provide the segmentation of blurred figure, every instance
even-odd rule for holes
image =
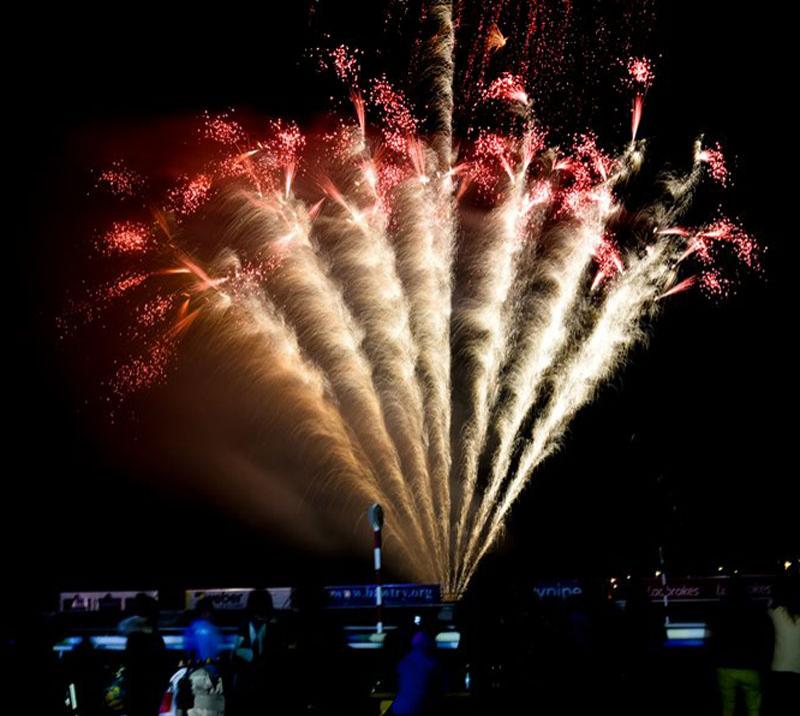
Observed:
[[[343,631],[330,621],[325,614],[326,593],[319,584],[307,583],[294,591],[292,601],[295,612],[294,647],[295,662],[291,681],[293,692],[296,696],[292,700],[297,709],[295,713],[342,714],[350,713],[354,693],[358,688],[358,681],[348,669],[350,663]]]
[[[222,648],[222,634],[215,622],[215,611],[212,599],[204,595],[197,603],[194,610],[186,614],[188,624],[184,631],[184,651],[186,660],[171,677],[169,691],[169,698],[165,698],[165,702],[170,705],[172,710],[163,712],[180,716],[223,716],[226,709],[222,675],[216,662]]]
[[[398,684],[398,691],[389,713],[394,716],[427,716],[437,713],[444,693],[444,681],[442,667],[435,653],[435,642],[426,632],[418,631],[412,638],[411,649],[400,662],[397,668]]]
[[[776,584],[775,597],[768,611],[774,629],[774,647],[772,656],[768,699],[770,713],[776,716],[793,715],[800,713],[800,587],[796,579]]]
[[[248,663],[257,663],[265,661],[268,653],[269,637],[273,636],[276,626],[273,602],[270,592],[262,589],[257,589],[249,594],[246,609],[246,619],[237,641],[236,654]]]
[[[762,681],[761,674],[768,662],[769,650],[769,625],[762,609],[754,605],[748,596],[744,584],[738,578],[731,578],[717,617],[712,623],[711,645],[714,662],[717,668],[717,679],[723,716],[734,716],[738,693],[742,692],[748,716],[759,716],[761,712],[762,696]]]
[[[613,606],[604,594],[604,586],[593,580],[581,580],[580,593],[574,594],[566,601],[566,662],[562,674],[565,690],[563,698],[572,713],[589,713],[600,704],[614,703],[613,685],[617,675],[614,671],[617,665],[609,650],[615,617]],[[577,679],[582,685],[580,689],[574,688]]]
[[[507,660],[515,635],[513,631],[514,625],[508,617],[505,600],[505,592],[494,587],[496,580],[506,578],[497,573],[497,561],[489,561],[470,586],[461,606],[465,624],[462,630],[462,648],[469,666],[472,698],[479,713],[490,713],[492,708],[501,712],[508,709],[506,705],[511,698],[511,687],[508,676]]]
[[[248,597],[245,618],[236,639],[233,657],[233,684],[230,713],[243,715],[257,713],[263,709],[266,694],[275,689],[275,681],[274,674],[270,675],[278,647],[278,626],[275,618],[272,598],[268,590],[256,589]]]
[[[545,713],[565,713],[562,695],[572,684],[570,665],[571,648],[568,642],[569,616],[566,605],[562,599],[557,597],[550,597],[542,599],[534,592],[532,631],[531,632],[531,664],[529,676],[529,687],[538,711]]]
[[[637,715],[647,711],[647,704],[651,699],[651,694],[657,690],[656,679],[658,672],[658,659],[664,639],[664,616],[651,602],[647,584],[642,581],[636,581],[629,585],[629,590],[620,622],[621,640],[619,655],[623,670],[624,712]]]
[[[222,644],[222,637],[220,631],[214,622],[214,608],[212,600],[208,597],[202,597],[198,602],[184,634],[184,647],[190,660],[200,663],[216,659],[220,652]]]
[[[53,650],[53,645],[61,640],[65,635],[58,620],[43,616],[47,607],[37,603],[35,596],[30,603],[24,601],[0,608],[0,614],[9,618],[0,620],[0,657],[6,668],[4,672],[6,681],[10,686],[6,691],[2,712],[10,714],[41,713],[56,716],[69,713],[65,703],[66,683],[62,669],[62,664]]]
[[[127,640],[123,662],[125,668],[126,706],[126,716],[152,716],[158,713],[159,705],[168,681],[166,670],[166,651],[164,641],[158,631],[158,609],[155,600],[144,594],[139,594],[133,599],[132,616],[122,621],[119,626],[120,631],[127,636]]]
[[[161,713],[168,714],[172,716],[225,716],[226,708],[223,681],[215,665],[208,664],[195,667],[191,665],[182,667],[172,676],[169,690],[170,698],[165,700]]]
[[[98,716],[102,713],[105,683],[102,662],[95,649],[90,637],[84,636],[69,656],[67,663],[67,681],[74,685],[78,707],[78,712],[83,716]]]

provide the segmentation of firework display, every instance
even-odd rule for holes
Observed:
[[[503,24],[505,2],[494,4],[477,25],[478,36],[462,70],[454,62],[460,16],[447,1],[428,2],[418,54],[428,102],[419,108],[387,77],[365,78],[356,52],[342,45],[329,50],[320,61],[340,79],[354,112],[322,130],[305,131],[291,121],[272,120],[253,132],[230,113],[204,116],[202,138],[210,157],[201,171],[178,178],[159,199],[148,197],[149,216],[121,217],[99,230],[92,248],[113,270],[107,281],[93,287],[69,311],[63,325],[96,322],[114,310],[127,318],[106,383],[115,404],[179,371],[181,352],[199,344],[226,368],[221,380],[234,373],[230,388],[260,395],[268,430],[281,433],[303,457],[296,479],[321,479],[359,501],[380,503],[386,512],[386,543],[417,580],[441,583],[446,593],[461,593],[500,534],[515,501],[545,459],[555,451],[571,420],[621,364],[670,297],[692,288],[718,299],[731,290],[740,267],[759,272],[761,250],[739,223],[720,214],[693,228],[682,222],[702,181],[725,186],[731,181],[721,147],[697,140],[683,170],[660,174],[647,199],[630,198],[647,157],[640,130],[646,92],[654,80],[653,63],[641,56],[619,62],[632,110],[630,139],[616,152],[607,151],[592,132],[574,136],[569,146],[551,144],[546,119],[538,114],[532,67],[538,50]],[[121,161],[97,174],[97,189],[126,202],[147,193],[147,181]],[[472,122],[464,133],[454,123],[459,73],[479,78],[464,103],[471,118],[487,112],[501,118],[493,126]],[[503,52],[516,59],[490,77]],[[546,3],[528,3],[541,14]]]

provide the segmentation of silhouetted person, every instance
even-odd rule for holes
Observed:
[[[67,680],[74,685],[78,707],[78,712],[83,716],[98,716],[102,713],[104,698],[104,674],[101,661],[89,637],[84,637],[69,655]]]
[[[533,651],[534,621],[534,608],[539,605],[534,603],[534,593],[530,584],[516,577],[509,586],[504,609],[504,636],[501,657],[505,668],[504,691],[503,699],[507,709],[531,696],[532,683],[538,675],[533,673],[535,660]]]
[[[503,590],[496,589],[495,584],[498,579],[505,578],[496,572],[497,562],[489,562],[470,587],[462,603],[465,622],[462,647],[465,659],[470,664],[470,690],[479,713],[489,712],[489,709],[503,709],[512,689],[509,683],[507,658],[514,638]]]
[[[351,712],[348,708],[352,692],[358,683],[352,672],[348,670],[348,658],[346,642],[342,630],[328,619],[324,610],[326,595],[319,585],[307,584],[295,591],[292,598],[295,611],[294,655],[295,662],[291,681],[294,695],[292,700],[299,713],[345,714]]]
[[[587,713],[599,706],[602,710],[610,700],[609,694],[614,665],[607,652],[613,612],[612,607],[597,582],[586,580],[581,582],[581,593],[570,598],[567,603],[568,613],[566,622],[568,653],[563,685],[565,689],[563,697],[575,713]],[[577,683],[581,683],[581,688],[574,688]]]
[[[160,702],[168,683],[168,675],[165,670],[166,662],[166,652],[164,642],[158,630],[158,612],[155,600],[145,594],[139,594],[134,598],[132,608],[133,616],[120,623],[120,630],[127,635],[127,639],[123,663],[125,667],[126,695],[126,716],[152,716],[158,712]]]
[[[44,606],[35,604],[21,603],[13,619],[0,621],[2,651],[0,655],[6,667],[5,676],[8,686],[5,703],[0,712],[9,714],[40,713],[56,716],[69,713],[65,704],[66,681],[63,677],[62,664],[53,650],[54,644],[61,640],[64,634],[58,621],[43,616]],[[8,616],[9,612],[3,608],[3,615]]]
[[[563,710],[563,690],[570,685],[570,651],[567,638],[568,612],[562,599],[549,597],[541,599],[534,592],[531,629],[531,660],[528,685],[529,697],[536,708],[536,712],[553,713]]]
[[[412,638],[411,650],[401,660],[397,668],[398,691],[389,713],[395,716],[428,716],[436,713],[444,693],[444,680],[441,665],[435,653],[435,641],[426,633],[420,630]]]
[[[237,636],[233,659],[233,689],[230,713],[243,716],[264,711],[267,700],[271,703],[277,680],[273,670],[280,650],[277,619],[275,619],[272,597],[267,590],[257,589],[250,593],[247,603],[246,614]]]
[[[659,609],[654,608],[651,602],[646,583],[638,582],[630,586],[624,609],[620,619],[620,637],[621,645],[620,654],[623,672],[624,695],[622,700],[625,705],[624,712],[638,715],[648,710],[648,702],[651,702],[657,668],[657,660],[664,638],[664,621]]]
[[[768,611],[774,630],[774,646],[771,664],[769,691],[769,699],[770,713],[776,716],[793,715],[800,713],[800,586],[796,580],[776,584],[776,593]]]
[[[744,584],[739,579],[733,578],[729,581],[726,595],[722,599],[718,616],[712,623],[711,646],[716,669],[723,716],[734,716],[738,694],[742,692],[748,716],[760,716],[762,700],[762,681],[761,674],[768,662],[769,646],[769,626],[762,608],[753,604],[747,594]]]

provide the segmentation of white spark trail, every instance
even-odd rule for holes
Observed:
[[[476,565],[500,533],[507,513],[529,480],[533,471],[554,449],[567,424],[579,409],[589,402],[599,385],[643,335],[640,327],[643,316],[652,311],[656,300],[667,280],[664,262],[666,248],[662,247],[651,250],[644,258],[638,260],[618,281],[605,300],[598,319],[589,336],[564,366],[560,367],[553,388],[553,397],[541,417],[535,422],[532,432],[533,438],[524,448],[516,471],[491,520],[487,535],[465,577],[465,584],[469,581]]]
[[[461,298],[454,317],[454,341],[465,343],[458,357],[466,363],[466,370],[469,376],[468,415],[461,433],[461,504],[456,531],[454,549],[457,561],[463,560],[462,549],[476,485],[478,466],[488,430],[492,407],[496,400],[499,386],[498,373],[508,350],[510,307],[509,298],[516,275],[529,208],[525,179],[529,162],[525,160],[510,181],[505,201],[485,219],[485,235],[478,239],[484,243],[470,272],[470,282],[474,287],[468,296]]]
[[[659,297],[675,276],[674,268],[681,251],[680,244],[661,243],[647,247],[644,257],[635,260],[617,280],[603,304],[590,335],[580,340],[566,364],[558,367],[551,387],[552,397],[533,426],[531,440],[517,434],[541,387],[541,380],[561,349],[569,345],[569,328],[566,322],[567,310],[572,314],[573,301],[581,301],[577,292],[580,276],[571,275],[571,290],[560,294],[571,305],[550,306],[544,314],[551,319],[543,334],[528,334],[543,341],[528,357],[535,358],[535,369],[524,373],[521,385],[527,390],[518,405],[517,420],[513,432],[505,426],[507,439],[498,456],[504,461],[493,464],[492,479],[479,512],[463,564],[464,572],[459,587],[464,590],[480,560],[500,534],[505,517],[537,466],[555,449],[558,439],[576,412],[591,399],[596,389],[619,364],[627,353],[643,336],[641,324],[645,317],[654,315]],[[666,197],[650,207],[647,217],[649,227],[669,226],[685,211],[700,177],[699,165],[694,168],[687,176],[668,178],[664,183]],[[524,445],[517,467],[499,504],[497,500],[511,463],[512,451],[515,445]],[[573,262],[571,271],[560,268],[552,276],[562,278],[577,270],[582,275],[586,267]],[[489,523],[485,536],[482,529],[488,519]],[[560,325],[556,329],[553,319],[558,317]]]
[[[364,333],[353,316],[340,291],[329,275],[320,255],[310,243],[308,221],[294,211],[294,207],[284,207],[287,234],[292,245],[280,267],[270,276],[269,289],[297,332],[305,351],[314,357],[330,381],[342,411],[372,464],[377,481],[389,495],[388,503],[394,504],[400,518],[395,528],[403,534],[411,525],[411,534],[420,547],[426,546],[426,540],[402,473],[399,457],[387,430],[379,397],[373,382],[371,366],[363,349]]]

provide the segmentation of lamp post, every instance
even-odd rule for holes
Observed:
[[[373,543],[375,578],[376,631],[378,635],[383,633],[382,594],[381,556],[382,546],[382,530],[384,518],[383,511],[380,505],[376,503],[371,505],[368,511],[369,520],[373,531]]]

